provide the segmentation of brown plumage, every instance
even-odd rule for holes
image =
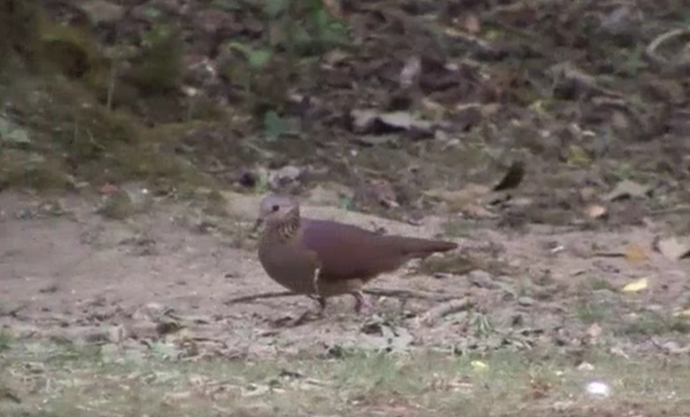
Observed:
[[[388,235],[380,235],[356,226],[325,220],[301,218],[298,202],[287,196],[269,195],[262,200],[257,224],[265,223],[259,242],[259,259],[266,272],[273,280],[292,291],[317,299],[323,310],[328,297],[344,294],[352,294],[356,301],[355,309],[358,313],[368,304],[361,290],[364,285],[381,273],[394,271],[412,258],[424,258],[435,252],[445,252],[456,248],[457,244],[452,242]]]

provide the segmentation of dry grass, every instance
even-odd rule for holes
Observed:
[[[690,362],[686,357],[662,361],[626,359],[618,356],[590,355],[593,370],[578,369],[565,355],[554,356],[561,359],[540,362],[527,360],[524,355],[506,352],[479,359],[440,353],[420,353],[405,355],[351,352],[340,358],[300,358],[253,361],[215,358],[189,362],[166,360],[162,353],[141,355],[130,350],[117,352],[98,348],[81,348],[37,342],[23,343],[13,342],[2,351],[0,383],[0,414],[7,416],[190,416],[225,415],[270,416],[331,415],[386,415],[407,416],[458,415],[469,416],[558,415],[577,416],[607,415],[610,411],[622,416],[634,409],[641,415],[690,415],[690,401],[682,394],[690,380]],[[613,391],[609,398],[594,398],[585,392],[586,383],[597,380],[607,383]]]

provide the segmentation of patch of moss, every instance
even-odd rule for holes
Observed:
[[[64,189],[72,186],[74,182],[73,178],[67,174],[63,164],[59,160],[34,153],[11,149],[4,149],[0,155],[0,190],[5,188],[12,187],[28,188],[40,190],[55,189]]]
[[[184,45],[176,32],[167,26],[156,26],[147,34],[141,56],[134,60],[132,68],[124,74],[123,78],[137,87],[145,94],[165,94],[176,90],[179,85],[183,70],[182,57]]]
[[[89,103],[66,105],[64,109],[56,110],[63,117],[55,119],[54,138],[62,144],[77,164],[95,160],[102,156],[110,149],[119,144],[134,145],[140,141],[141,126],[128,114],[123,112],[109,112],[102,106],[93,102]]]
[[[91,35],[84,28],[67,26],[45,19],[41,26],[41,46],[43,59],[51,64],[62,73],[71,78],[80,78],[93,69],[94,65],[98,58],[97,45]]]
[[[3,0],[0,4],[0,58],[0,70],[4,70],[9,62],[7,58],[17,54],[21,57],[28,68],[32,70],[39,68],[40,49],[39,32],[41,11],[40,2],[36,0]]]
[[[98,209],[98,213],[105,217],[116,220],[124,220],[134,214],[135,210],[134,204],[129,194],[125,190],[120,190],[107,197],[102,206]]]
[[[134,179],[154,180],[158,184],[167,184],[176,189],[191,184],[207,184],[207,179],[174,153],[169,140],[171,130],[148,129],[128,111],[112,110],[103,105],[107,101],[112,79],[112,63],[101,54],[95,39],[86,28],[63,26],[40,15],[37,19],[38,44],[45,54],[41,59],[45,64],[42,71],[34,74],[25,73],[22,66],[9,68],[0,76],[0,96],[23,116],[17,123],[31,133],[31,141],[23,149],[10,152],[3,150],[0,160],[0,187],[15,186],[37,188],[64,188],[74,183],[74,177],[83,178],[94,184],[106,180],[118,182]],[[131,84],[118,79],[115,85],[113,101],[118,100],[118,91],[127,93],[121,98],[130,107],[135,107],[140,102],[139,91],[154,92],[176,91],[181,73],[182,44],[176,33],[158,28],[145,38],[142,58],[135,62]],[[7,22],[8,15],[6,7],[9,3],[3,3],[0,7],[0,22]],[[202,103],[194,112],[208,112],[210,118],[215,109]]]

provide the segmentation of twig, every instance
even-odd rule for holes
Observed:
[[[366,294],[382,297],[407,298],[426,299],[436,301],[446,301],[456,299],[459,295],[445,295],[419,291],[398,289],[391,289],[373,288],[362,290]]]
[[[645,49],[645,54],[650,61],[664,69],[669,69],[676,72],[686,70],[690,65],[687,59],[680,62],[672,62],[662,57],[657,53],[657,49],[664,43],[674,38],[686,35],[690,35],[690,29],[675,29],[662,34],[653,40]]]
[[[421,316],[418,321],[428,326],[432,325],[439,319],[451,314],[469,309],[473,304],[471,300],[467,297],[465,298],[452,300],[434,307]]]
[[[457,295],[444,295],[410,290],[373,288],[363,290],[363,292],[369,295],[402,298],[409,298],[426,299],[436,301],[445,301],[457,299]],[[281,291],[279,292],[269,292],[243,296],[232,298],[223,302],[225,305],[247,303],[262,299],[266,299],[301,296],[301,294],[297,294],[289,291]]]
[[[283,291],[279,292],[273,292],[263,293],[232,298],[223,302],[226,305],[235,304],[246,303],[254,301],[261,299],[267,299],[285,297],[289,297],[301,295],[288,291]]]

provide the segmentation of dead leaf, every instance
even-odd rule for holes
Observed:
[[[401,87],[405,89],[417,84],[421,70],[421,59],[418,55],[413,55],[407,59],[405,64],[402,70],[401,70],[399,82]]]
[[[591,204],[593,205],[589,205],[585,210],[585,213],[589,218],[596,219],[602,218],[607,216],[608,212],[607,208],[601,205],[595,204]]]
[[[426,119],[430,120],[439,121],[443,120],[449,110],[443,105],[428,98],[423,98],[420,103],[421,108],[420,110],[422,114]]]
[[[289,42],[285,28],[285,25],[277,20],[270,22],[269,29],[269,37],[271,46],[275,47],[280,45],[284,45]]]
[[[371,133],[376,134],[387,133],[391,130],[413,130],[430,133],[433,127],[433,123],[414,116],[410,112],[398,111],[386,113],[378,113],[377,111],[369,109],[370,110],[353,110],[351,113],[353,128],[356,133]],[[387,127],[388,132],[384,128]]]
[[[627,130],[630,128],[630,124],[626,115],[619,111],[615,111],[612,115],[611,120],[611,125],[615,128],[621,130]]]
[[[575,166],[588,166],[591,162],[591,158],[587,152],[581,147],[577,145],[573,144],[569,146],[567,153],[567,164]]]
[[[508,189],[516,188],[521,182],[524,177],[525,172],[524,169],[524,163],[521,161],[516,161],[511,165],[506,173],[499,183],[493,187],[493,191],[500,191]]]
[[[649,280],[645,277],[646,278],[641,278],[633,281],[625,285],[621,290],[622,292],[629,293],[636,293],[648,288],[649,284]]]
[[[648,260],[648,257],[644,249],[639,245],[635,244],[631,244],[626,247],[625,252],[625,257],[627,261],[632,263],[636,263]]]
[[[612,201],[619,200],[624,198],[643,197],[647,197],[652,188],[640,184],[629,180],[623,180],[617,184],[615,188],[608,194],[603,198],[607,201]]]
[[[587,333],[593,340],[601,335],[603,330],[602,330],[601,326],[596,323],[594,323],[587,329]]]
[[[430,130],[432,125],[430,122],[424,121],[416,118],[411,115],[411,113],[402,111],[380,114],[379,118],[382,122],[390,126],[408,130],[415,128],[422,130]]]
[[[292,165],[288,165],[279,169],[270,171],[268,175],[268,182],[275,188],[279,188],[293,182],[297,181],[303,173],[304,169]]]
[[[679,260],[689,255],[690,253],[690,237],[670,237],[668,238],[664,238],[657,241],[656,247],[663,256],[671,260]]]
[[[584,201],[590,201],[594,199],[598,193],[596,188],[594,187],[588,186],[590,187],[584,187],[581,189],[579,193],[581,197]]]
[[[465,30],[469,33],[475,35],[481,32],[481,24],[479,19],[477,15],[473,13],[469,13],[466,17],[464,23]]]
[[[111,326],[108,330],[108,338],[111,343],[116,344],[122,343],[127,337],[127,332],[123,325],[117,325],[115,326]]]
[[[395,190],[392,184],[388,181],[384,179],[373,179],[367,184],[360,186],[355,190],[354,199],[361,202],[375,203],[387,208],[392,208],[399,207]]]
[[[495,218],[499,216],[478,203],[473,203],[465,207],[462,211],[469,217],[475,219],[486,219]]]
[[[324,10],[325,10],[334,17],[341,20],[347,17],[347,15],[340,0],[323,0],[322,2]]]
[[[491,193],[491,188],[478,184],[468,184],[464,189],[455,191],[435,191],[431,190],[424,193],[428,196],[438,198],[448,204],[448,208],[452,211],[463,211],[472,205],[476,204],[479,199]]]
[[[324,54],[321,62],[327,67],[332,67],[341,63],[345,61],[352,55],[340,49],[334,49]]]

